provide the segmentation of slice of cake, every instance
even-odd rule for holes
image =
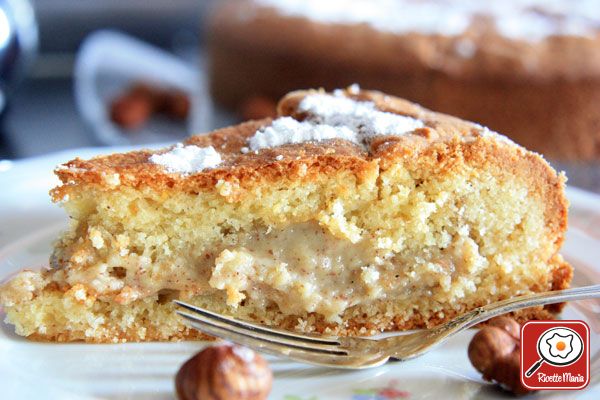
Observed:
[[[180,299],[212,310],[288,329],[346,335],[364,335],[390,330],[431,327],[475,307],[517,295],[568,287],[572,270],[558,253],[566,231],[567,213],[563,176],[557,174],[540,156],[479,125],[432,112],[406,101],[355,87],[333,92],[307,91],[292,92],[278,103],[280,118],[250,122],[190,138],[187,142],[159,152],[141,151],[68,162],[55,170],[63,184],[52,191],[53,200],[62,204],[73,222],[57,242],[48,269],[40,272],[23,271],[0,288],[0,302],[17,333],[37,340],[103,342],[169,340],[199,337],[175,315],[172,299]],[[552,318],[559,307],[534,308],[516,313],[519,319]]]

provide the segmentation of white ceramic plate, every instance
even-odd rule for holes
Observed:
[[[173,399],[173,377],[180,364],[203,346],[200,342],[123,344],[115,345],[53,344],[29,342],[15,335],[10,326],[0,323],[0,399]],[[300,400],[343,399],[348,400],[384,400],[410,398],[506,398],[506,394],[483,381],[468,361],[466,349],[473,330],[459,335],[434,351],[418,359],[403,363],[392,363],[379,368],[363,371],[340,371],[309,366],[268,357],[276,375],[271,399]],[[0,279],[26,266],[42,265],[47,262],[53,240],[66,223],[64,212],[50,202],[47,191],[57,183],[51,172],[55,165],[77,156],[86,157],[102,152],[122,150],[121,149],[85,149],[17,162],[0,161]],[[600,282],[600,197],[574,188],[567,191],[571,202],[570,227],[563,253],[576,268],[574,286]],[[570,304],[562,315],[566,319],[584,319],[591,327],[591,382],[586,390],[573,392],[544,392],[544,397],[588,399],[600,399],[600,301],[583,301]]]

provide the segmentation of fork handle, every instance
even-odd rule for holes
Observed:
[[[600,298],[600,284],[562,290],[531,294],[512,298],[481,307],[475,309],[437,328],[450,334],[456,331],[465,329],[499,315],[525,308],[563,302],[589,299],[596,298]]]

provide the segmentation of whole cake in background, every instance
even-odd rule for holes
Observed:
[[[480,125],[433,112],[402,99],[354,86],[331,93],[316,90],[291,92],[278,103],[278,117],[247,122],[204,135],[195,135],[183,143],[158,151],[140,151],[71,161],[55,169],[62,183],[50,193],[66,210],[72,223],[55,244],[49,268],[42,271],[22,271],[0,287],[0,303],[17,333],[37,340],[107,342],[190,339],[200,337],[175,314],[172,299],[180,299],[219,312],[295,331],[365,336],[383,331],[432,327],[476,307],[516,295],[568,288],[573,269],[559,254],[567,226],[567,202],[564,191],[564,175],[556,173],[540,156]],[[553,305],[516,311],[517,320],[553,318],[561,307]]]
[[[600,4],[595,0],[505,0],[499,1],[459,0],[328,0],[242,0],[220,3],[212,17],[210,41],[211,84],[213,96],[222,105],[235,108],[252,96],[264,96],[274,100],[291,90],[308,87],[323,87],[331,89],[357,82],[363,86],[382,90],[422,104],[427,107],[481,123],[506,134],[519,143],[556,160],[600,160]]]

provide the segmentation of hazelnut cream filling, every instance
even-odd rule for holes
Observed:
[[[56,268],[52,274],[40,277],[35,282],[30,279],[31,272],[25,272],[13,282],[24,282],[3,293],[7,304],[29,297],[53,281],[63,285],[65,281],[73,287],[83,284],[101,299],[127,304],[140,298],[168,292],[177,292],[180,298],[221,292],[225,296],[227,305],[236,308],[249,300],[256,306],[267,307],[274,304],[284,313],[300,315],[315,311],[334,323],[348,307],[389,298],[397,302],[410,302],[415,295],[430,296],[441,289],[445,296],[460,298],[475,290],[474,274],[488,265],[486,258],[479,254],[478,245],[467,235],[460,234],[450,239],[446,248],[427,251],[428,256],[407,253],[400,255],[391,251],[385,244],[373,239],[352,240],[352,235],[334,234],[316,221],[293,224],[283,229],[257,228],[253,231],[237,233],[215,247],[213,251],[194,255],[194,249],[190,249],[190,259],[173,259],[168,262],[154,263],[146,256],[122,251],[106,258],[105,262],[79,268],[76,259],[72,258],[70,268]],[[89,243],[102,251],[101,243]]]
[[[209,283],[212,288],[227,291],[227,305],[236,307],[248,298],[255,304],[267,306],[274,301],[284,313],[301,315],[306,312],[317,312],[330,321],[339,321],[339,316],[348,308],[357,304],[366,304],[389,297],[398,302],[408,301],[416,294],[427,296],[432,290],[440,288],[459,297],[467,292],[475,290],[475,284],[468,277],[477,269],[485,267],[488,261],[478,254],[477,245],[470,238],[460,236],[452,240],[451,245],[430,259],[415,263],[414,257],[404,259],[367,239],[354,243],[347,238],[338,238],[314,221],[295,225],[284,230],[275,230],[255,236],[241,245],[223,250],[215,260]]]

